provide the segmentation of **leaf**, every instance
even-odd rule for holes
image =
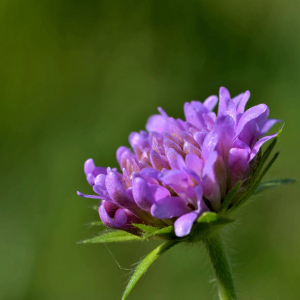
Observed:
[[[275,154],[263,171],[256,182],[252,185],[251,189],[247,192],[245,196],[241,198],[241,200],[231,208],[229,209],[230,213],[233,213],[251,197],[254,193],[258,187],[261,181],[265,175],[277,158],[279,154],[279,152],[276,152]]]
[[[190,235],[185,238],[189,242],[195,242],[202,239],[206,239],[211,237],[213,236],[221,229],[225,226],[233,222],[234,222],[234,220],[219,215],[213,212],[205,212],[198,218],[197,222],[194,226]]]
[[[151,233],[156,231],[160,228],[155,227],[142,224],[131,224],[134,226],[138,228],[147,233]]]
[[[174,230],[174,226],[170,226],[161,228],[150,226],[142,224],[131,224],[138,228],[144,231],[143,239],[147,239],[154,236],[155,236],[158,238],[164,239],[168,240],[172,238],[176,238],[175,232]]]
[[[169,239],[172,238],[176,238],[175,232],[174,230],[174,226],[168,226],[152,232],[144,235],[146,236],[143,237],[148,238],[154,236],[159,236],[163,238]]]
[[[83,241],[82,243],[107,243],[116,242],[135,241],[141,241],[142,239],[141,237],[134,235],[125,231],[119,230],[115,231],[112,231],[96,237],[94,238]]]
[[[224,200],[219,211],[220,214],[225,213],[232,201],[234,197],[238,191],[241,185],[241,181],[239,181],[234,187],[233,189],[229,191]]]
[[[225,224],[231,223],[235,220],[229,219],[227,218],[219,215],[213,212],[205,212],[198,218],[197,223],[205,223],[210,225],[211,226],[223,224]]]
[[[255,189],[254,195],[258,194],[265,190],[270,189],[284,185],[291,184],[297,181],[294,179],[281,179],[279,180],[272,180],[260,183],[256,190]]]
[[[123,295],[122,300],[125,300],[137,282],[155,260],[161,255],[172,247],[176,245],[180,241],[172,240],[174,241],[169,241],[164,243],[159,246],[145,257],[140,263],[134,272],[125,290]]]

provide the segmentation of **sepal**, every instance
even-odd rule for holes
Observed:
[[[169,240],[172,239],[181,239],[177,237],[174,230],[174,226],[169,226],[156,230],[156,231],[151,233],[145,234],[144,238],[147,239],[153,237],[153,238]]]
[[[95,237],[94,238],[82,241],[81,243],[109,243],[116,242],[135,241],[140,241],[143,239],[142,238],[136,235],[129,233],[125,231],[120,230],[116,230],[114,231],[109,231],[99,236]]]
[[[277,180],[272,180],[260,183],[254,193],[254,195],[256,195],[266,190],[281,186],[291,184],[296,182],[296,180],[294,179],[281,179]]]
[[[156,227],[151,226],[143,224],[135,224],[133,223],[132,225],[138,228],[144,233],[152,233],[158,230],[158,228]]]
[[[166,240],[175,239],[179,238],[176,235],[174,230],[174,226],[169,226],[161,228],[155,227],[150,226],[142,224],[131,224],[134,226],[140,229],[141,229],[141,235],[145,240],[152,239],[162,239]]]
[[[190,234],[186,237],[186,241],[189,242],[196,242],[204,239],[208,239],[212,237],[216,234],[225,226],[230,224],[234,222],[234,220],[223,216],[221,216],[213,212],[205,212],[199,217]]]
[[[224,214],[225,213],[232,202],[234,198],[238,192],[240,188],[241,184],[241,181],[239,181],[227,194],[224,199],[220,208],[219,212],[220,214]]]

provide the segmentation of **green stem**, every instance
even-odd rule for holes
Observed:
[[[205,245],[209,254],[210,258],[214,268],[218,283],[218,292],[220,300],[237,300],[233,279],[232,272],[222,239],[221,234],[216,234],[215,236],[209,239],[204,240]]]

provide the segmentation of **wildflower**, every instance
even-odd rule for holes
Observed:
[[[84,168],[87,180],[98,196],[78,195],[102,200],[99,209],[100,218],[107,227],[133,232],[137,230],[130,224],[138,223],[156,226],[166,226],[174,223],[176,236],[181,237],[189,234],[194,222],[202,213],[207,211],[218,212],[227,193],[240,181],[246,186],[251,169],[255,164],[258,152],[263,143],[276,136],[276,134],[264,136],[274,124],[281,121],[276,119],[268,119],[269,110],[266,104],[259,104],[245,111],[245,107],[250,95],[249,90],[233,98],[224,86],[220,90],[218,112],[217,116],[213,111],[219,99],[215,96],[211,96],[202,103],[198,101],[187,102],[184,106],[185,120],[170,118],[162,108],[158,109],[161,114],[151,116],[146,125],[147,131],[133,132],[128,136],[131,149],[123,146],[117,150],[117,158],[122,174],[116,169],[96,167],[92,159],[86,161]]]
[[[185,120],[170,118],[162,108],[158,108],[159,114],[150,116],[146,125],[146,131],[132,132],[129,136],[130,149],[122,145],[117,151],[116,157],[121,169],[96,167],[92,159],[86,161],[84,167],[87,180],[97,195],[87,195],[77,192],[82,197],[100,199],[99,214],[104,226],[118,230],[84,242],[104,242],[147,239],[154,236],[168,241],[161,245],[147,256],[138,267],[130,281],[124,294],[124,299],[142,274],[158,256],[179,242],[191,242],[203,240],[208,250],[218,278],[220,299],[236,299],[232,277],[229,265],[219,233],[220,228],[234,220],[226,218],[240,207],[251,195],[264,189],[292,182],[292,180],[271,181],[267,184],[260,184],[263,177],[277,157],[277,152],[264,170],[262,169],[278,139],[278,134],[266,135],[273,125],[281,120],[268,119],[269,111],[267,104],[260,104],[245,110],[250,95],[249,91],[232,98],[226,88],[220,87],[219,97],[211,96],[203,102],[195,101],[184,103]],[[266,151],[261,154],[261,146],[270,139],[273,139]],[[218,114],[212,112],[218,102]]]

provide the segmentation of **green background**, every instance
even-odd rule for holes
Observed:
[[[105,300],[120,299],[130,271],[119,268],[115,261],[128,270],[159,243],[153,242],[102,245],[94,244],[83,245],[76,242],[96,235],[101,228],[90,228],[87,224],[98,219],[97,213],[90,208],[97,202],[78,197],[75,192],[92,193],[83,173],[83,162],[91,156],[101,166],[116,166],[115,151],[119,145],[128,145],[127,134],[144,128],[147,117],[160,105],[173,117],[183,117],[183,103],[192,100],[203,100],[211,94],[217,94],[220,86],[226,86],[233,96],[248,89],[252,95],[248,107],[260,103],[265,103],[270,107],[271,117],[284,119],[285,127],[277,149],[281,150],[281,155],[266,177],[272,180],[286,177],[299,178],[300,80],[300,2],[295,0],[237,1],[129,1],[27,0],[3,0],[0,4],[0,139],[1,146],[0,199],[0,299],[9,300],[101,299]],[[226,234],[237,280],[237,287],[241,300],[299,300],[300,264],[300,221],[299,184],[264,193],[244,209],[236,227]],[[213,273],[204,250],[200,244],[191,248],[179,247],[173,249],[155,262],[133,291],[129,299],[157,300],[190,299],[214,299]]]

